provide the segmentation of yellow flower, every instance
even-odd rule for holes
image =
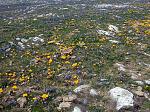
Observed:
[[[27,97],[28,95],[29,94],[25,93],[24,92],[23,97]]]
[[[44,99],[48,98],[49,95],[47,94],[43,94],[41,97]]]
[[[65,64],[70,64],[70,62],[69,61],[65,61]]]
[[[112,47],[116,47],[115,43],[114,45],[113,43]]]
[[[11,87],[13,88],[11,89],[17,89],[17,86],[15,85]]]
[[[77,78],[75,81],[74,79],[74,84],[79,84],[79,80]]]
[[[48,75],[52,74],[51,73],[51,69],[49,67],[48,69]]]
[[[4,92],[3,91],[2,87],[1,89],[0,87],[0,93]]]
[[[51,59],[49,59],[48,64],[51,64],[53,60]]]
[[[46,57],[49,59],[52,57],[48,56]]]
[[[62,59],[66,59],[68,57],[66,55],[62,55],[61,58]]]
[[[32,70],[30,69],[27,71],[32,72]]]
[[[35,97],[31,98],[34,100],[37,100],[37,98]]]
[[[75,79],[77,79],[77,76],[75,75],[72,77]]]
[[[23,77],[19,78],[20,82],[23,82],[25,79],[24,75]]]
[[[73,69],[74,68],[78,66],[78,63],[73,63],[75,64],[72,64]]]

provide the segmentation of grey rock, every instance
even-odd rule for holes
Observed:
[[[144,85],[144,82],[142,81],[136,81],[134,82],[138,85],[142,85],[140,86]]]
[[[21,108],[23,108],[27,102],[27,101],[26,97],[21,97],[17,99],[17,103],[19,104]]]
[[[106,85],[110,84],[110,83],[108,79],[102,79],[98,80],[98,81],[97,85]]]
[[[62,102],[61,104],[60,102],[58,109],[61,110],[63,108],[70,108],[71,106],[71,102]]]
[[[125,73],[126,70],[124,65],[119,63],[116,63],[115,66],[118,67],[119,72],[120,71],[124,71]]]
[[[33,41],[34,42],[42,42],[43,44],[44,41],[45,40],[39,37],[30,37],[29,39]]]
[[[71,112],[82,112],[80,108],[76,106],[75,106],[73,111]]]
[[[26,43],[28,42],[28,39],[23,38],[22,37],[21,42]]]
[[[134,91],[135,94],[142,97],[143,95],[144,97],[144,92],[140,91]]]
[[[69,96],[64,96],[63,99],[64,102],[71,102],[77,99],[77,96],[75,95],[67,95]]]
[[[148,80],[143,81],[146,83],[144,84],[150,85],[150,79]]]
[[[109,91],[109,95],[111,99],[112,100],[116,102],[116,110],[119,110],[123,108],[129,108],[133,106],[134,101],[133,97],[134,97],[132,93],[125,89],[118,87],[116,87],[114,88]]]
[[[18,41],[22,38],[16,38],[17,42]]]
[[[121,42],[114,40],[109,40],[109,42],[118,44],[119,43]]]
[[[25,49],[25,45],[21,42],[18,42],[18,46],[22,48],[23,49]]]
[[[109,31],[100,30],[96,31],[99,33],[97,34],[109,36],[114,36],[114,33]]]
[[[118,27],[117,27],[113,25],[109,25],[108,28],[110,31],[118,33],[119,32]]]
[[[75,89],[74,92],[77,93],[82,92],[86,92],[90,89],[90,85],[81,85]]]
[[[90,95],[93,96],[97,96],[98,94],[96,90],[95,89],[91,89],[90,91]]]

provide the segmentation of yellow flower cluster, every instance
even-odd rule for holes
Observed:
[[[50,96],[47,94],[43,94],[40,96],[44,99],[46,99]]]
[[[73,76],[73,81],[75,85],[79,84],[79,77],[76,75]]]
[[[74,68],[78,67],[79,64],[77,63],[73,63],[72,66]]]
[[[28,95],[29,94],[25,93],[24,92],[23,97],[27,97]]]
[[[4,92],[3,91],[2,87],[1,89],[0,87],[0,93]]]
[[[48,60],[48,64],[50,65],[53,61],[51,58]]]
[[[11,77],[16,77],[16,72],[12,72],[14,73],[7,73],[5,74]]]
[[[14,86],[13,84],[12,89],[16,90],[18,88],[15,84]]]

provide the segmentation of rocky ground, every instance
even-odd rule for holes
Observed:
[[[150,112],[150,37],[150,18],[149,14],[150,10],[150,5],[148,0],[76,0],[67,0],[63,1],[59,0],[51,2],[46,0],[43,2],[30,2],[15,4],[3,4],[0,8],[0,100],[0,111],[5,112],[85,112]]]

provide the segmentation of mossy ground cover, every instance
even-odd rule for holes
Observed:
[[[52,26],[46,22],[50,19],[40,18],[34,21],[32,17],[25,20],[13,20],[9,24],[10,20],[0,20],[1,29],[0,30],[0,48],[6,45],[10,42],[14,42],[16,37],[29,39],[29,37],[33,37],[43,33],[44,44],[30,47],[23,50],[18,50],[16,46],[12,46],[10,51],[7,52],[3,51],[0,52],[0,97],[1,99],[0,104],[0,108],[3,112],[8,111],[20,110],[16,102],[17,99],[22,96],[27,98],[27,103],[24,108],[21,109],[24,111],[30,110],[33,112],[51,112],[57,111],[58,104],[54,104],[54,99],[58,96],[67,94],[81,84],[90,84],[99,91],[101,91],[101,99],[97,101],[98,106],[91,102],[87,106],[90,112],[100,112],[106,110],[105,96],[108,90],[115,86],[119,86],[127,88],[130,88],[132,84],[131,74],[127,72],[120,76],[120,71],[113,65],[116,63],[122,63],[130,69],[142,74],[142,79],[148,79],[150,71],[147,66],[149,61],[150,47],[149,45],[150,41],[150,22],[147,8],[150,6],[145,4],[139,6],[146,10],[133,9],[125,10],[115,10],[105,13],[99,14],[95,14],[93,9],[86,9],[86,14],[79,18],[67,18]],[[106,30],[109,24],[116,25],[119,29],[120,32],[115,35],[115,37],[109,37],[105,35],[101,35],[97,33],[98,28]],[[99,85],[99,80],[100,78],[108,79],[109,84]],[[150,108],[146,105],[150,104],[145,101],[141,108],[141,109]],[[120,43],[112,43],[108,40],[116,40]],[[119,19],[113,16],[117,14],[122,19]],[[147,65],[141,64],[143,65],[138,64],[139,62],[146,63]],[[133,5],[137,6],[140,4],[135,4]],[[48,8],[43,10],[49,10]],[[147,88],[145,91],[149,91]]]

